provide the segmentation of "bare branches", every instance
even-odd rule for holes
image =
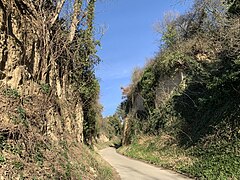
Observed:
[[[61,0],[59,1],[58,1],[55,12],[53,15],[52,19],[50,20],[51,28],[53,25],[56,21],[59,16],[60,13],[66,0]]]
[[[75,0],[74,5],[74,12],[73,12],[71,24],[70,29],[69,38],[69,42],[72,42],[74,38],[76,30],[77,30],[77,27],[79,23],[79,21],[78,17],[81,11],[82,4],[82,0]]]

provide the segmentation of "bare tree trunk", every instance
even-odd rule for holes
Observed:
[[[73,41],[75,34],[76,31],[79,23],[80,22],[78,17],[81,11],[82,3],[83,3],[82,0],[75,0],[74,3],[74,11],[72,16],[71,27],[70,25],[69,41],[71,43]]]
[[[53,17],[52,18],[50,21],[51,27],[53,26],[59,16],[60,13],[66,0],[59,0],[56,7],[55,13],[53,13]]]

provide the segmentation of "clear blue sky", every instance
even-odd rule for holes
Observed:
[[[104,108],[103,116],[111,115],[115,113],[116,107],[122,102],[120,86],[126,86],[130,83],[132,71],[133,71],[134,67],[141,67],[145,65],[146,60],[154,56],[154,55],[158,50],[160,37],[154,30],[153,26],[157,22],[162,20],[164,13],[171,11],[182,13],[191,7],[191,0],[187,0],[183,3],[179,3],[179,0],[104,0],[100,0],[96,6],[96,18],[95,23],[97,27],[106,26],[107,28],[105,33],[101,40],[102,47],[98,51],[98,56],[104,61],[97,67],[96,72],[97,76],[100,81],[101,90],[100,95],[100,101]]]

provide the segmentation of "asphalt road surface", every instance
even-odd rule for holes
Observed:
[[[114,167],[119,174],[122,180],[190,180],[190,178],[189,178],[177,173],[150,165],[140,161],[131,159],[122,155],[118,154],[114,148],[109,147],[99,151],[100,155],[109,163]]]

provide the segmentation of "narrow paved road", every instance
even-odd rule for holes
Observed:
[[[117,153],[115,149],[110,147],[100,151],[100,155],[116,169],[120,176],[122,180],[190,180],[190,178],[188,178],[180,174],[167,170],[156,167],[136,160],[131,159]]]

